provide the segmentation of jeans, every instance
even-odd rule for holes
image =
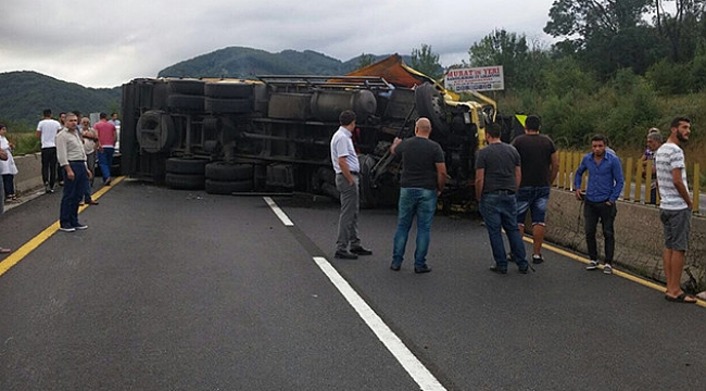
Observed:
[[[111,177],[111,167],[113,162],[114,148],[112,147],[103,147],[102,150],[97,151],[97,155],[100,168],[101,168],[101,172],[104,182]]]
[[[94,175],[89,179],[87,175],[86,181],[87,179],[87,184],[85,188],[85,193],[83,199],[86,203],[92,202],[91,192],[92,194],[92,188],[94,181]],[[95,173],[95,168],[96,152],[92,152],[94,153],[87,154],[87,166],[89,171],[93,174]]]
[[[88,183],[86,167],[84,162],[69,162],[70,166],[74,173],[74,179],[70,180],[64,175],[65,180],[63,190],[60,209],[60,226],[63,228],[69,228],[79,226],[78,217],[78,212],[79,204],[85,193],[85,187]]]
[[[605,245],[605,264],[611,264],[613,260],[615,243],[614,230],[614,221],[617,214],[617,208],[615,204],[609,206],[604,202],[594,202],[586,201],[584,207],[585,229],[585,233],[588,252],[590,260],[598,260],[596,236],[598,220],[601,220]]]
[[[43,183],[51,188],[53,188],[56,182],[57,171],[62,169],[58,167],[57,156],[57,152],[56,147],[51,147],[47,148],[42,148],[41,151],[42,169],[41,167],[42,177]]]
[[[403,261],[409,231],[415,216],[417,221],[417,229],[415,257],[415,268],[421,268],[425,266],[430,240],[430,230],[437,204],[437,194],[436,190],[421,188],[401,188],[398,206],[398,223],[396,232],[394,238],[392,266],[400,266]]]
[[[517,204],[515,195],[513,193],[500,191],[500,192],[483,193],[480,203],[480,212],[483,218],[489,237],[493,257],[496,263],[496,267],[501,270],[507,270],[507,262],[506,253],[502,237],[501,228],[504,229],[508,238],[513,259],[521,270],[527,269],[529,265],[526,256],[526,251],[517,224]]]
[[[360,242],[358,228],[359,200],[359,176],[353,175],[354,182],[352,186],[342,174],[337,174],[335,180],[337,189],[340,194],[340,198],[341,208],[339,217],[338,232],[336,247],[337,251],[347,251],[351,247],[360,247]]]
[[[14,178],[15,176],[11,174],[6,174],[2,175],[2,180],[4,187],[4,193],[5,193],[4,197],[10,196],[11,195],[15,196],[14,182]]]

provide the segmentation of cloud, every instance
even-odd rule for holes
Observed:
[[[4,0],[0,6],[0,12],[4,17],[0,27],[0,72],[19,70],[32,70],[65,80],[93,87],[113,87],[138,77],[154,77],[161,69],[179,62],[229,46],[242,46],[276,52],[288,49],[299,50],[313,50],[344,61],[364,53],[381,54],[394,53],[407,54],[424,44],[432,45],[432,51],[440,55],[443,65],[450,65],[467,58],[468,47],[497,28],[525,34],[531,38],[549,40],[542,32],[552,0],[449,1],[397,0],[322,1],[304,0],[296,2],[281,0],[263,2],[214,0],[183,3],[163,0],[143,1],[128,0],[118,1],[73,0],[60,2],[41,0]]]

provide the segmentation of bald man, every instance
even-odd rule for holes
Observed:
[[[439,144],[429,139],[432,130],[430,120],[422,117],[417,120],[415,126],[415,136],[404,140],[396,138],[391,147],[391,153],[401,156],[402,160],[402,172],[400,182],[400,194],[398,208],[398,223],[393,246],[393,258],[390,268],[394,271],[400,271],[409,231],[413,220],[416,215],[417,225],[417,230],[414,273],[427,273],[432,269],[425,263],[430,241],[430,230],[437,204],[437,197],[444,188],[447,175],[443,151]]]

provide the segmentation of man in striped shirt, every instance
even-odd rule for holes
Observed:
[[[671,124],[671,133],[667,141],[657,151],[654,158],[656,165],[657,180],[661,200],[660,205],[660,218],[664,228],[665,246],[663,253],[664,270],[667,281],[665,299],[672,302],[691,303],[696,303],[696,298],[685,293],[681,288],[680,284],[686,251],[688,246],[692,203],[689,193],[685,165],[684,155],[681,145],[687,142],[689,138],[691,123],[690,119],[683,117],[676,117]]]

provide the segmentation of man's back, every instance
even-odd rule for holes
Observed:
[[[443,151],[438,143],[423,137],[413,137],[403,141],[397,148],[395,152],[402,156],[403,167],[400,182],[400,187],[436,189],[437,185],[437,174],[436,163],[444,163]]]
[[[61,128],[61,124],[57,121],[53,119],[49,118],[45,118],[38,123],[37,128],[37,132],[41,132],[41,148],[48,148],[55,147],[55,140],[57,133]]]
[[[115,136],[116,129],[114,125],[110,122],[101,120],[94,125],[94,130],[95,129],[98,135],[99,141],[100,146],[105,147],[114,147],[116,141]]]
[[[540,187],[550,186],[550,170],[552,158],[552,154],[556,152],[556,148],[553,142],[548,136],[535,133],[521,135],[514,140],[512,144],[517,150],[520,155],[522,164],[521,167],[522,174],[521,187],[531,186]]]

